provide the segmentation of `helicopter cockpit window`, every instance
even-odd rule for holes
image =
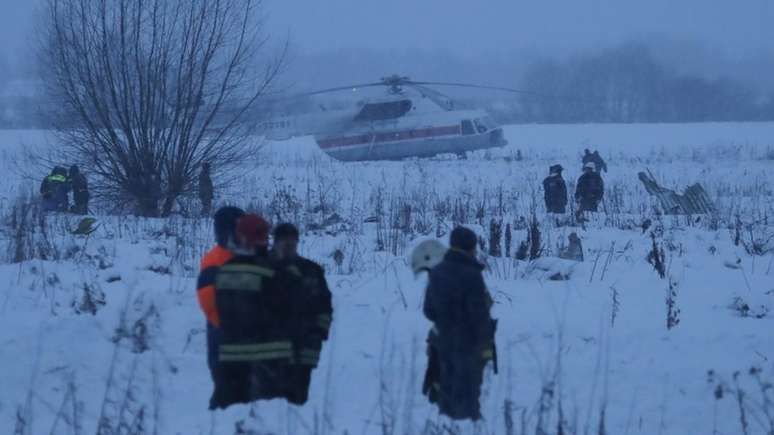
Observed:
[[[486,116],[480,119],[482,121],[484,125],[488,127],[488,129],[493,129],[497,127],[497,124],[494,119],[490,116]]]
[[[462,134],[465,135],[470,135],[475,134],[475,133],[474,127],[472,121],[468,120],[464,120],[461,122],[461,126]]]
[[[355,118],[355,121],[374,121],[392,119],[403,116],[411,110],[412,104],[411,100],[399,100],[395,101],[374,103],[366,103]]]
[[[481,121],[483,120],[475,119],[474,121],[476,128],[477,132],[481,134],[485,133],[488,129],[484,122]]]

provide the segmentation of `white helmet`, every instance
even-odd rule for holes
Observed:
[[[441,262],[448,249],[439,241],[432,239],[428,239],[418,244],[413,250],[411,254],[411,267],[415,275],[422,271],[429,271]]]

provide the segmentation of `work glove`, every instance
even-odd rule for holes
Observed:
[[[482,347],[480,354],[481,359],[485,362],[492,361],[494,358],[494,346],[490,343]]]

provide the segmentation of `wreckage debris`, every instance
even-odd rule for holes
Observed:
[[[658,199],[665,214],[683,214],[687,215],[698,214],[713,214],[717,212],[714,204],[702,186],[698,183],[692,185],[686,188],[683,194],[678,194],[674,191],[663,187],[658,184],[652,175],[640,172],[638,176],[648,193]]]

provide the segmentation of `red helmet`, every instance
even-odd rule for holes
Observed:
[[[236,243],[239,248],[246,249],[254,249],[268,244],[268,237],[271,230],[271,224],[262,217],[255,214],[246,214],[239,218],[237,222],[235,234]]]

